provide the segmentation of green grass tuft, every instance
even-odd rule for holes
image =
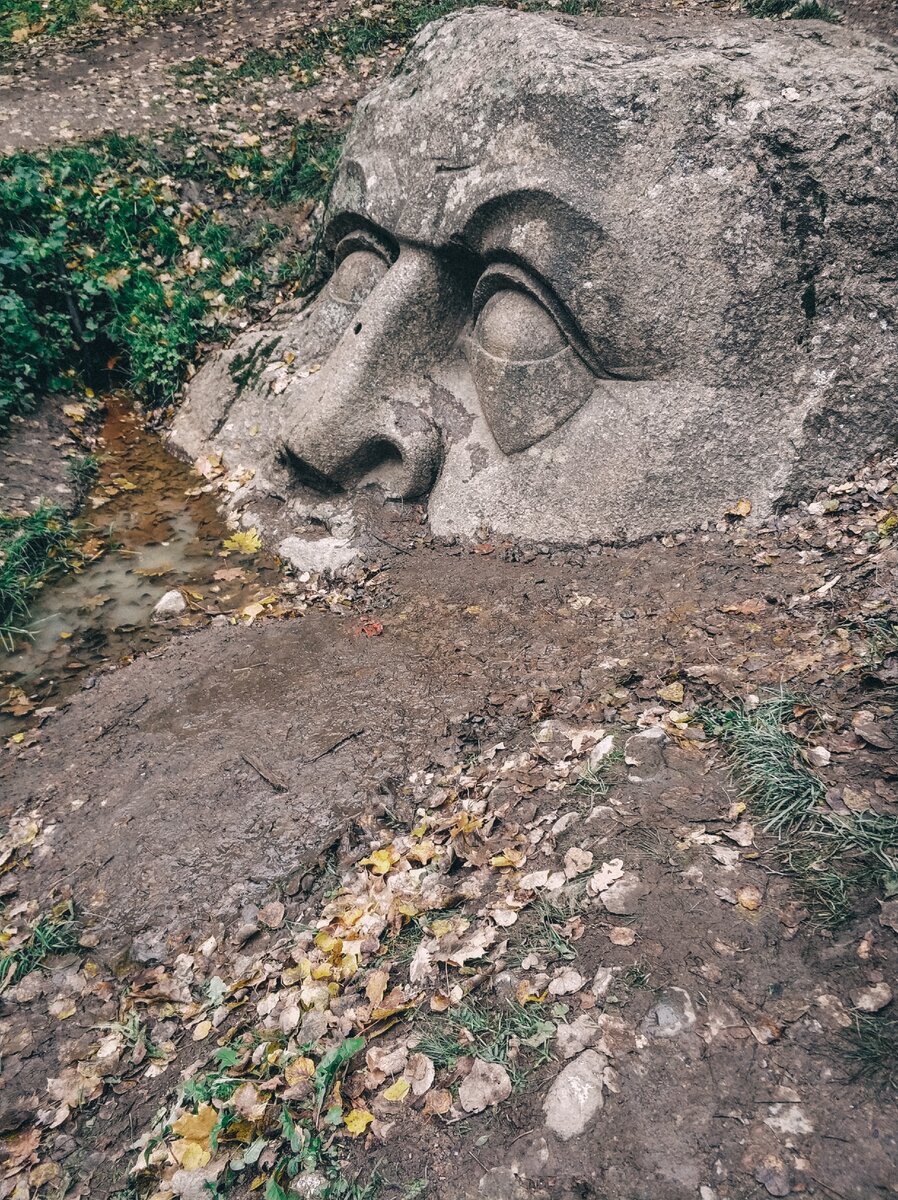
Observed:
[[[417,1051],[429,1057],[437,1068],[454,1068],[460,1058],[470,1055],[505,1066],[516,1088],[523,1084],[530,1069],[552,1060],[550,1045],[556,1025],[545,1018],[539,1006],[514,1004],[505,1009],[493,1009],[481,1004],[469,1003],[447,1012],[444,1016],[430,1018],[426,1023],[416,1047]]]
[[[898,1089],[898,1021],[875,1014],[854,1012],[852,1028],[847,1032],[845,1055],[855,1067],[855,1077],[872,1079],[894,1089]]]
[[[805,764],[800,741],[785,727],[794,716],[795,698],[782,694],[767,699],[754,709],[718,710],[706,708],[696,712],[709,734],[718,739],[727,751],[736,774],[765,830],[778,838],[777,852],[821,922],[834,927],[846,922],[854,912],[854,902],[861,893],[876,889],[888,895],[898,894],[898,819],[871,811],[846,814],[832,812],[825,804],[826,789],[822,781]]]
[[[74,907],[69,901],[56,906],[50,913],[41,916],[22,945],[0,955],[0,993],[14,985],[39,966],[50,956],[65,953],[75,948],[77,941]]]
[[[81,560],[72,527],[62,510],[54,506],[43,506],[28,516],[18,517],[0,514],[0,644],[12,649],[15,637],[24,635],[32,598],[52,575]]]
[[[67,468],[68,477],[76,497],[79,502],[85,497],[95,482],[99,471],[100,460],[96,455],[86,454],[73,457],[68,461]]]
[[[741,709],[724,711],[703,709],[697,714],[709,733],[724,744],[753,803],[754,811],[761,817],[768,832],[780,834],[805,826],[821,817],[825,791],[824,783],[803,763],[800,744],[784,725],[793,718],[795,698],[784,694],[770,699],[753,710]]]

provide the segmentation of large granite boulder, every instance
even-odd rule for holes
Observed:
[[[894,50],[827,25],[739,22],[720,28],[596,21],[483,9],[454,15],[424,30],[399,72],[359,104],[326,217],[330,278],[315,299],[273,327],[243,335],[198,374],[173,429],[173,442],[191,457],[214,451],[256,473],[235,499],[274,534],[300,544],[313,527],[351,545],[359,490],[378,489],[385,502],[426,499],[431,527],[439,535],[500,535],[559,542],[636,538],[714,520],[744,496],[758,515],[843,473],[898,439],[898,153],[896,149],[898,59]]]

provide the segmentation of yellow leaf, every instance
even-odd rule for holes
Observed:
[[[198,1142],[190,1140],[181,1140],[172,1144],[170,1148],[172,1155],[181,1167],[187,1171],[199,1169],[207,1165],[211,1159],[211,1151]]]
[[[659,698],[665,701],[676,704],[682,703],[684,698],[684,689],[682,683],[678,682],[674,682],[660,689],[657,694]]]
[[[193,1032],[193,1041],[201,1041],[208,1037],[212,1029],[212,1022],[209,1020],[202,1020],[195,1028]]]
[[[224,548],[246,554],[256,554],[261,548],[261,540],[257,529],[254,527],[249,530],[236,532],[223,542]]]
[[[437,848],[432,839],[427,838],[423,840],[417,845],[410,848],[407,852],[407,856],[409,860],[425,865],[437,854]]]
[[[211,1104],[205,1103],[200,1105],[196,1114],[184,1114],[173,1123],[172,1130],[178,1137],[189,1140],[202,1142],[207,1140],[218,1119],[218,1114]]]
[[[349,1132],[356,1137],[364,1133],[368,1126],[374,1119],[373,1114],[364,1109],[354,1109],[344,1117],[344,1123]]]
[[[374,851],[369,857],[360,860],[360,865],[366,865],[371,866],[373,874],[381,876],[387,874],[393,865],[398,861],[399,856],[393,846]]]
[[[284,1070],[285,1079],[288,1085],[292,1087],[298,1084],[301,1080],[310,1078],[314,1075],[315,1069],[315,1064],[313,1060],[307,1057],[299,1057],[287,1064]]]
[[[400,1076],[395,1082],[382,1093],[382,1099],[392,1102],[401,1102],[408,1095],[411,1085],[409,1081],[404,1076]]]
[[[523,851],[511,847],[506,849],[501,853],[492,857],[490,861],[490,865],[497,868],[512,868],[521,866],[526,857]]]
[[[342,939],[337,938],[330,934],[325,930],[321,930],[314,936],[314,943],[327,955],[338,954],[342,951]]]

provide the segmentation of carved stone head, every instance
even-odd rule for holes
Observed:
[[[305,536],[309,513],[345,529],[360,490],[376,489],[385,502],[422,501],[437,535],[498,535],[563,542],[634,538],[714,520],[742,496],[763,514],[782,498],[840,474],[897,437],[898,425],[896,59],[886,48],[813,23],[798,29],[746,22],[711,31],[660,23],[635,31],[621,24],[483,10],[453,16],[426,29],[398,73],[359,104],[325,220],[330,277],[314,299],[275,328],[243,336],[197,377],[173,439],[192,455],[213,450],[256,472],[248,499],[278,498],[277,534]]]

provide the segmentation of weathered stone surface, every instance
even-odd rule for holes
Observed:
[[[661,994],[658,1000],[648,1012],[642,1023],[642,1031],[649,1036],[657,1038],[671,1038],[690,1031],[696,1023],[696,1014],[691,998],[683,988],[671,987]]]
[[[332,277],[312,303],[262,331],[244,334],[198,375],[173,430],[174,443],[190,456],[213,450],[256,475],[232,502],[257,506],[273,539],[322,532],[313,510],[328,495],[327,535],[352,511],[357,491],[375,485],[399,500],[427,497],[430,523],[438,534],[476,536],[481,531],[551,541],[636,537],[717,518],[743,496],[758,514],[896,441],[898,359],[895,332],[898,195],[895,51],[833,27],[743,23],[718,30],[656,23],[642,33],[619,21],[588,22],[503,11],[463,12],[426,29],[400,72],[360,103],[334,189],[325,232]]]
[[[557,1077],[547,1095],[544,1106],[547,1128],[565,1141],[582,1134],[603,1105],[603,1076],[607,1061],[604,1056],[593,1050],[587,1049],[565,1067]]]
[[[282,540],[278,546],[278,553],[282,559],[290,563],[296,570],[330,574],[337,573],[358,557],[359,551],[347,538],[327,537],[316,539],[308,539],[296,537],[289,537]]]

